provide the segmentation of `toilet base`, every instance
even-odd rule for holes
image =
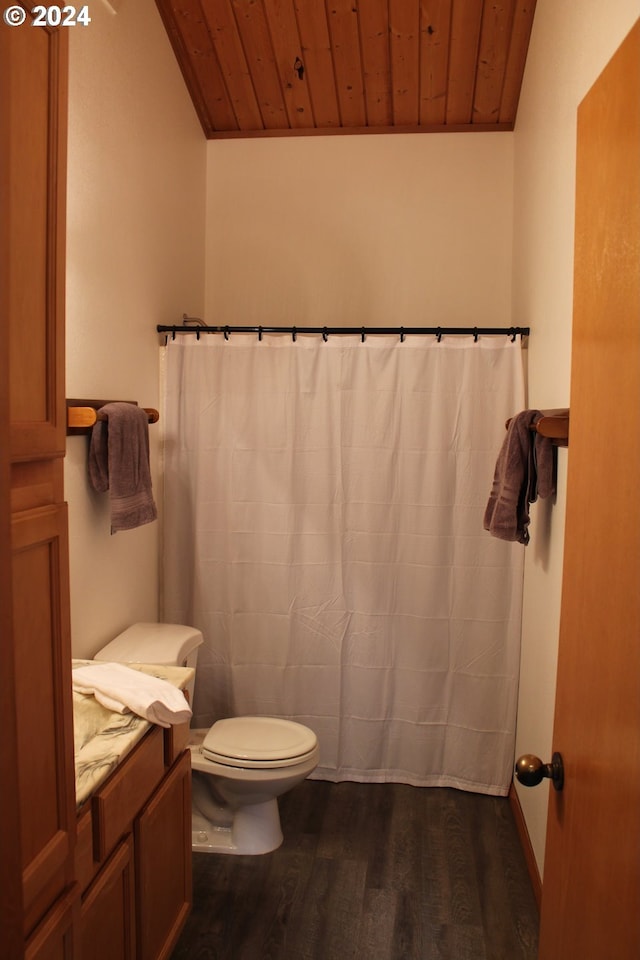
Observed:
[[[228,825],[216,825],[194,810],[192,814],[192,851],[199,852],[244,855],[255,855],[268,853],[278,848],[283,840],[277,801],[275,798],[265,802],[243,806],[234,813],[232,822]]]

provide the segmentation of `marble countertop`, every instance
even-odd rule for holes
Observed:
[[[89,798],[152,726],[148,720],[130,712],[121,714],[112,712],[104,707],[91,695],[82,694],[74,690],[73,698],[76,803],[77,809]],[[127,664],[132,668],[167,681],[181,689],[185,688],[194,675],[194,669],[161,665]],[[72,660],[72,669],[96,663],[90,660]]]

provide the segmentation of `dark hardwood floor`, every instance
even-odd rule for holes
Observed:
[[[536,960],[539,916],[508,800],[441,788],[425,789],[395,784],[332,783],[308,780],[280,799],[284,843],[276,852],[258,857],[194,854],[194,907],[171,960],[415,960]]]

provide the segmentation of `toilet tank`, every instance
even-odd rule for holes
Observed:
[[[202,632],[192,627],[178,624],[158,623],[136,623],[129,627],[111,641],[94,656],[94,660],[127,663],[140,663],[196,667],[198,648],[203,642]],[[193,703],[193,680],[187,687],[190,702]]]

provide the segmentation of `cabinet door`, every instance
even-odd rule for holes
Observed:
[[[10,182],[3,214],[11,234],[5,263],[6,281],[3,296],[3,315],[9,326],[11,452],[13,462],[65,455],[64,341],[64,295],[67,30],[41,27],[31,29],[29,16],[24,25],[11,28],[3,24],[0,51],[3,62],[3,108],[6,112],[5,174]]]
[[[75,804],[69,632],[67,518],[66,504],[55,504],[14,515],[12,526],[12,590],[15,683],[17,706],[17,786],[20,814],[20,838],[24,903],[27,930],[35,924],[72,879],[72,858],[75,833]]]
[[[158,960],[169,956],[190,911],[192,899],[191,828],[191,775],[190,754],[187,750],[176,763],[138,818],[135,825],[138,960]]]
[[[25,960],[71,960],[74,956],[74,929],[73,925],[76,909],[75,897],[69,894],[64,896],[54,905],[27,942],[24,954]],[[9,952],[6,956],[15,956]]]
[[[116,849],[99,873],[83,899],[80,923],[80,957],[92,960],[135,960],[135,920],[132,840],[130,835]]]

